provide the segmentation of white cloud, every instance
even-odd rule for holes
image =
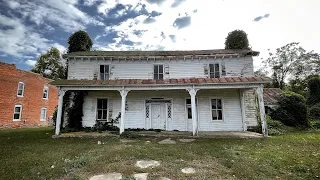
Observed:
[[[20,4],[18,2],[12,1],[7,1],[8,6],[12,9],[14,9],[18,7],[19,7]]]
[[[61,54],[65,54],[67,50],[67,48],[62,45],[58,43],[55,43],[51,46],[57,48],[60,52]]]
[[[25,63],[26,64],[32,67],[34,67],[37,61],[35,60],[26,60]]]

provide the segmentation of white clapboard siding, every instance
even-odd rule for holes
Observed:
[[[243,130],[241,110],[240,107],[239,91],[234,89],[235,90],[200,90],[197,95],[199,107],[198,106],[199,128],[200,131],[224,131],[228,130],[233,131]],[[187,119],[185,105],[185,99],[190,97],[187,91],[181,90],[174,90],[170,91],[129,91],[127,98],[127,104],[128,110],[126,111],[125,124],[125,128],[149,128],[149,122],[146,122],[145,113],[145,99],[156,98],[162,97],[160,98],[172,99],[172,116],[171,120],[167,122],[167,130],[172,130],[187,131]],[[121,110],[121,98],[119,92],[115,91],[90,91],[84,100],[83,117],[83,126],[88,127],[92,127],[95,123],[97,98],[101,98],[105,97],[112,100],[112,117],[115,118]],[[209,103],[211,97],[222,97],[224,102],[224,122],[215,122],[211,121],[211,111]]]
[[[246,118],[246,122],[247,126],[256,126],[258,125],[257,118],[257,105],[255,101],[255,90],[251,89],[252,90],[248,90],[244,91],[244,102]]]
[[[162,64],[166,67],[168,72],[164,74],[164,79],[175,78],[204,78],[207,76],[204,71],[204,68],[206,64],[219,62],[225,64],[226,70],[226,77],[239,76],[253,76],[253,61],[252,57],[248,56],[246,57],[232,58],[228,58],[220,59],[222,58],[212,59],[185,59],[187,60],[180,59],[170,60],[166,59],[162,60],[150,60],[148,61],[144,60],[138,61],[140,60],[122,60],[118,61],[116,60],[112,61],[108,60],[69,60],[68,67],[68,79],[88,79],[90,80],[94,78],[94,74],[98,75],[99,69],[99,65],[107,64],[112,66],[110,77],[110,79],[153,79],[153,64]]]

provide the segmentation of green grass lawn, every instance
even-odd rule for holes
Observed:
[[[118,172],[128,177],[133,173],[148,172],[151,180],[162,176],[174,179],[278,179],[316,179],[320,174],[320,132],[295,132],[280,136],[261,139],[199,139],[191,143],[182,143],[178,141],[176,145],[161,145],[156,143],[162,139],[150,138],[138,138],[136,142],[128,143],[121,143],[118,138],[114,137],[90,139],[86,138],[64,138],[56,139],[50,138],[54,130],[47,128],[33,129],[0,130],[0,179],[86,179],[93,175],[110,172]],[[145,160],[149,159],[161,161],[161,166],[142,170],[134,166],[137,160]],[[183,167],[194,167],[198,172],[193,175],[186,175],[180,172]],[[97,141],[104,142],[100,146]],[[145,143],[148,139],[151,143]]]

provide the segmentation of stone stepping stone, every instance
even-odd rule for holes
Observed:
[[[122,178],[122,177],[121,173],[107,173],[109,174],[104,174],[92,176],[89,180],[121,180]]]
[[[160,165],[160,162],[152,160],[147,160],[149,161],[143,160],[139,161],[137,161],[135,165],[135,166],[143,169],[147,168],[152,167],[152,168]]]
[[[125,143],[129,143],[136,142],[136,140],[124,139],[120,139],[120,142]]]
[[[164,140],[157,142],[160,144],[176,144],[176,141],[172,140],[169,138],[168,139],[164,139]]]
[[[179,139],[180,143],[181,142],[187,143],[195,141],[195,139]]]
[[[137,173],[139,174],[135,174],[132,176],[136,179],[134,180],[147,180],[148,174],[149,173]]]
[[[182,172],[186,174],[192,174],[196,173],[195,169],[191,167],[188,167],[181,169]]]

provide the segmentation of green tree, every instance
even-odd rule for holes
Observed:
[[[68,40],[69,47],[68,48],[68,53],[80,51],[90,51],[90,48],[91,50],[93,44],[91,39],[87,32],[80,30],[71,35]]]
[[[307,100],[308,105],[314,105],[318,103],[320,103],[320,78],[318,77],[315,77],[311,78],[308,82],[308,87],[309,93],[308,102]]]
[[[39,57],[35,66],[31,71],[42,75],[47,78],[52,79],[64,79],[65,77],[65,66],[62,60],[61,55],[58,49],[53,47],[44,54],[43,54]]]
[[[249,46],[249,42],[247,36],[247,34],[242,30],[235,30],[233,31],[228,33],[228,35],[225,42],[225,49],[250,49]]]
[[[310,75],[311,71],[307,69],[312,67],[306,65],[312,60],[318,58],[318,55],[312,51],[308,52],[300,46],[298,42],[293,42],[279,48],[274,52],[269,51],[269,56],[263,63],[266,68],[271,68],[272,77],[274,85],[282,89],[285,87],[285,81],[290,78],[295,79],[304,77],[305,79],[306,75]]]

